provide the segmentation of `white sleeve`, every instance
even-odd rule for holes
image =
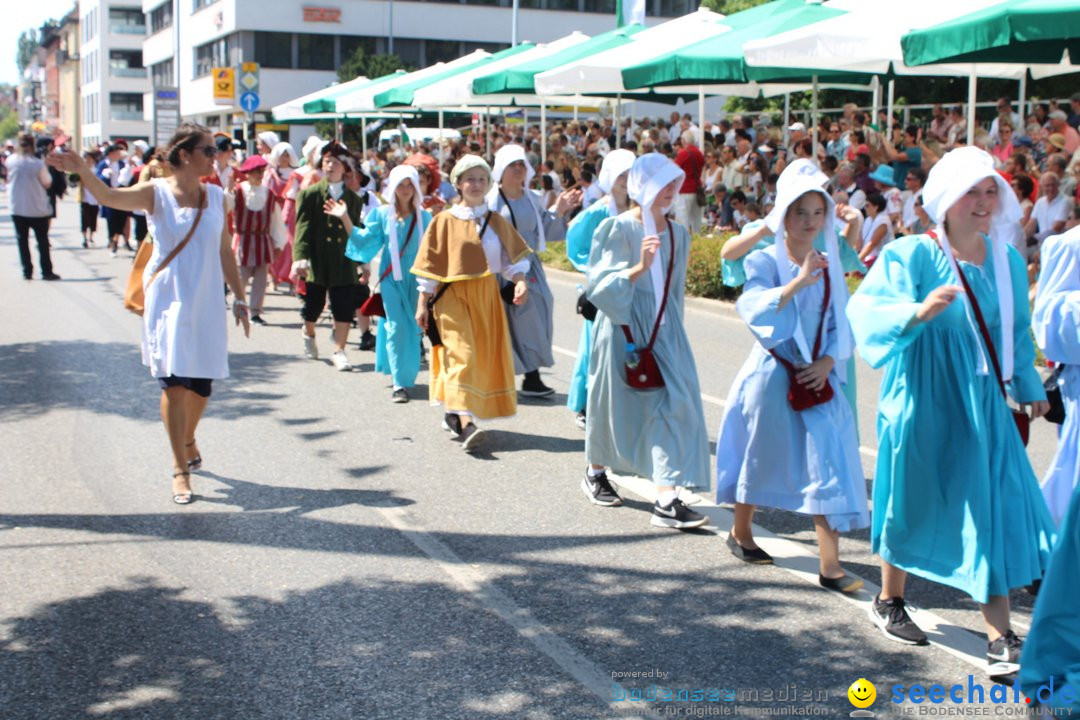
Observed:
[[[270,233],[273,243],[275,249],[280,250],[284,248],[288,241],[288,232],[284,222],[283,216],[280,204],[271,197],[267,201],[275,203],[271,215]]]
[[[438,286],[438,282],[432,279],[418,276],[417,281],[418,288],[421,293],[425,293],[429,295],[433,294]]]
[[[527,256],[516,263],[511,264],[508,256],[504,248],[502,252],[503,267],[502,272],[503,277],[512,282],[514,276],[520,273],[523,274],[527,273],[529,269],[529,260]]]

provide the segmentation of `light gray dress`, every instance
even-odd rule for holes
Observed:
[[[554,365],[552,349],[553,341],[553,295],[548,285],[542,262],[538,255],[540,237],[537,225],[537,208],[544,225],[545,238],[548,242],[562,240],[566,232],[566,222],[554,213],[539,207],[539,201],[530,190],[519,198],[509,200],[509,205],[498,195],[493,208],[514,224],[518,232],[533,251],[528,257],[529,267],[526,277],[529,294],[526,302],[520,306],[503,303],[507,313],[514,363],[514,372],[518,375]]]
[[[586,454],[588,463],[608,466],[616,473],[651,478],[657,485],[705,488],[710,486],[709,447],[696,365],[683,323],[685,279],[691,237],[683,226],[672,222],[675,238],[675,258],[664,323],[660,326],[653,350],[665,384],[661,389],[637,390],[627,384],[624,363],[628,348],[621,324],[629,324],[636,346],[647,345],[656,317],[656,297],[648,271],[631,283],[629,270],[639,261],[644,230],[641,223],[626,213],[603,221],[594,234],[585,290],[599,311],[595,322],[589,370],[586,430]],[[665,274],[672,251],[666,228],[660,233],[661,245],[654,262],[661,264]]]

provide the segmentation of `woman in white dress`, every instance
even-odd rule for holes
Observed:
[[[154,240],[154,250],[143,274],[144,300],[142,348],[143,362],[162,386],[161,414],[170,442],[174,463],[172,498],[176,504],[188,504],[194,499],[189,474],[201,468],[202,459],[195,443],[195,431],[209,399],[212,380],[228,377],[227,342],[227,320],[222,308],[225,281],[235,295],[232,311],[238,325],[242,322],[246,335],[250,330],[245,294],[225,222],[224,192],[220,187],[200,183],[200,177],[210,174],[216,149],[211,132],[201,125],[186,122],[179,127],[163,154],[174,174],[128,188],[109,188],[76,153],[54,153],[49,156],[50,164],[63,171],[76,173],[102,205],[124,211],[145,210]]]

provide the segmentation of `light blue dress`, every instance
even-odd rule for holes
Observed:
[[[566,249],[567,257],[577,270],[584,273],[588,271],[588,264],[594,233],[601,223],[611,215],[610,206],[607,198],[601,198],[575,217],[566,232]],[[567,408],[575,412],[581,412],[585,410],[587,402],[587,384],[593,321],[584,320],[575,364],[568,392]]]
[[[589,463],[608,466],[616,473],[651,478],[657,485],[705,488],[710,486],[709,449],[697,370],[683,323],[685,281],[691,237],[682,225],[672,222],[675,238],[675,260],[666,311],[653,350],[665,383],[661,389],[637,390],[627,384],[624,364],[627,354],[626,339],[619,325],[628,323],[637,346],[645,346],[654,327],[657,305],[649,271],[630,282],[630,270],[640,259],[644,228],[632,215],[626,213],[603,221],[595,233],[589,261],[587,294],[600,311],[594,325],[589,371],[586,430],[586,456]],[[659,235],[662,243],[654,260],[666,271],[672,249],[666,227]]]
[[[389,273],[381,282],[378,289],[382,296],[386,317],[379,320],[376,335],[376,371],[390,375],[395,387],[408,388],[413,386],[420,369],[422,333],[414,320],[419,294],[418,285],[408,269],[413,266],[424,230],[431,224],[432,215],[423,209],[414,230],[406,245],[406,236],[413,216],[397,220],[397,239],[401,258],[402,278],[397,280]],[[357,262],[370,262],[380,253],[380,276],[391,268],[388,228],[391,219],[391,206],[383,205],[374,210],[369,216],[364,228],[354,227],[347,243],[346,256]]]
[[[529,267],[526,276],[529,294],[526,302],[520,306],[503,303],[507,313],[516,376],[553,365],[553,317],[554,301],[538,251],[540,238],[535,207],[539,206],[539,199],[530,190],[520,197],[509,201],[509,205],[499,197],[492,208],[513,224],[532,252],[528,257]],[[552,212],[540,208],[540,216],[543,223],[546,242],[562,240],[566,230],[565,221]]]
[[[722,281],[726,287],[740,287],[746,283],[744,264],[749,254],[734,260],[721,259]],[[850,246],[844,236],[838,232],[838,243],[843,271],[847,273],[857,272],[864,273],[868,270],[858,257],[858,253]],[[847,382],[841,386],[848,400],[853,416],[856,421],[856,436],[858,440],[857,386],[855,380],[854,354],[847,360]],[[771,247],[775,244],[775,237],[770,234],[757,242],[750,252]],[[827,253],[824,233],[820,233],[813,246],[821,253]],[[758,220],[748,223],[741,232],[753,231],[765,224],[765,220]]]
[[[1057,452],[1042,482],[1042,492],[1055,523],[1060,523],[1080,482],[1080,230],[1074,230],[1067,234],[1051,237],[1046,240],[1040,253],[1042,266],[1032,320],[1035,338],[1047,359],[1064,366],[1058,381],[1066,414],[1065,422],[1059,427]]]
[[[886,246],[846,308],[860,355],[875,368],[884,366],[877,427],[879,449],[873,495],[872,547],[886,562],[924,578],[960,589],[980,604],[1043,577],[1055,530],[1023,445],[993,373],[977,374],[981,338],[973,332],[965,311],[967,304],[961,297],[929,323],[910,325],[924,298],[938,286],[958,283],[944,254],[931,236],[906,236]],[[988,240],[987,258],[983,267],[961,262],[997,349],[1001,348],[1001,326],[993,273],[1010,272],[1014,297],[1014,375],[1009,386],[1014,399],[1030,402],[1046,398],[1034,363],[1034,347],[1030,337],[1026,265],[1014,248],[1008,248],[1009,268],[995,268]]]
[[[824,297],[823,280],[800,290],[794,300],[778,311],[782,288],[773,251],[758,249],[745,258],[746,282],[735,308],[758,341],[732,384],[717,443],[717,502],[726,503],[740,502],[826,517],[830,527],[843,533],[869,525],[865,480],[860,462],[854,417],[847,402],[839,392],[828,402],[798,412],[792,409],[787,399],[790,382],[788,371],[767,351],[771,349],[795,365],[806,363],[794,339],[798,324],[811,348],[817,335]],[[821,354],[837,355],[837,327],[832,312],[826,317]],[[842,387],[835,368],[828,379],[835,392]],[[800,270],[788,260],[793,278]],[[846,287],[830,291],[846,293]]]

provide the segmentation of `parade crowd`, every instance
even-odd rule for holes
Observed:
[[[906,127],[848,106],[813,132],[798,120],[738,115],[698,127],[689,116],[556,122],[542,135],[538,126],[502,126],[458,142],[393,144],[361,154],[313,135],[299,150],[270,132],[259,134],[256,152],[244,158],[230,137],[185,123],[165,149],[115,142],[94,153],[50,152],[42,163],[25,137],[6,164],[25,277],[32,278],[28,232],[39,227],[40,270],[50,277],[46,218],[54,176],[78,175],[84,247],[96,244],[97,218],[104,214],[111,253],[154,243],[143,274],[143,360],[162,387],[162,414],[174,457],[173,501],[192,503],[191,475],[203,465],[195,433],[215,381],[228,376],[223,286],[231,292],[234,322],[264,324],[263,305],[268,286],[296,294],[303,321],[297,352],[319,359],[318,325],[329,309],[332,367],[349,372],[348,337],[357,326],[362,349],[375,349],[375,370],[391,378],[390,401],[406,403],[427,361],[431,403],[442,408],[442,423],[468,453],[491,444],[484,425],[516,414],[518,396],[551,396],[540,370],[553,366],[554,302],[539,255],[557,240],[585,279],[578,305],[583,329],[567,403],[586,438],[580,489],[595,506],[618,507],[623,501],[608,474],[648,477],[658,489],[650,523],[684,531],[707,523],[679,491],[711,491],[736,514],[726,548],[748,564],[773,563],[752,535],[758,505],[808,515],[816,528],[822,588],[852,594],[863,582],[843,569],[838,535],[867,527],[882,564],[882,590],[869,605],[869,617],[888,639],[913,646],[929,642],[906,608],[905,579],[909,573],[958,589],[976,601],[984,618],[990,676],[1018,676],[1026,691],[1054,677],[1079,687],[1080,442],[1080,93],[1068,104],[1038,104],[1023,118],[1002,98],[998,116],[967,145],[962,108],[935,107],[927,123]],[[712,458],[694,357],[683,322],[687,262],[694,235],[732,231],[721,252],[724,284],[742,288],[735,309],[757,341],[731,388]],[[870,505],[858,450],[855,355],[884,371],[877,415],[878,455]],[[1064,409],[1058,453],[1041,483],[1025,452],[1028,423]],[[1026,643],[1011,629],[1009,592],[1020,587],[1039,596]],[[1053,372],[1047,381],[1036,368],[1036,346]],[[849,296],[848,278],[862,279]]]

